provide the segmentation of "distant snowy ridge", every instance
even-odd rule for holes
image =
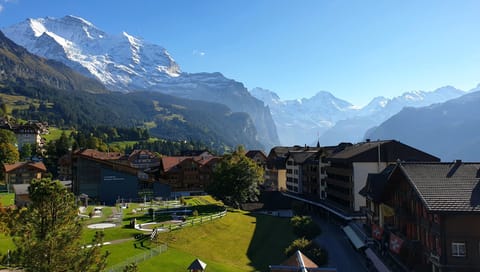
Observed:
[[[312,97],[293,100],[282,100],[275,92],[260,88],[254,88],[249,92],[269,106],[278,131],[281,143],[286,145],[299,144],[312,144],[319,139],[322,144],[329,145],[344,141],[356,142],[361,140],[368,129],[381,123],[402,110],[405,107],[421,107],[444,102],[461,96],[466,93],[449,85],[430,92],[420,91],[405,92],[400,96],[392,98],[379,97],[373,98],[371,102],[363,107],[354,106],[349,102],[338,98],[326,91],[319,92]]]

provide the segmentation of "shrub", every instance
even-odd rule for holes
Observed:
[[[294,233],[299,237],[305,237],[309,239],[312,239],[318,235],[320,235],[321,231],[320,227],[314,222],[313,221],[311,217],[307,216],[293,216],[290,221],[293,227],[294,231]]]

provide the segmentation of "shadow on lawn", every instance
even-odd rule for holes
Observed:
[[[251,262],[250,265],[255,268],[256,271],[269,271],[268,266],[282,263],[286,258],[284,251],[291,243],[295,238],[290,222],[290,218],[283,218],[259,214],[251,213],[248,215],[256,219],[256,225],[254,233],[247,252],[247,255]]]

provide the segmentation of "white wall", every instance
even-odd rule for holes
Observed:
[[[366,206],[366,201],[364,197],[359,194],[359,192],[366,184],[367,178],[369,173],[379,173],[387,166],[387,162],[353,162],[353,178],[354,186],[353,190],[354,196],[354,210],[359,211],[361,207]]]

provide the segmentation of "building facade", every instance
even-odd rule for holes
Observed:
[[[72,156],[73,192],[77,195],[86,195],[91,199],[99,203],[113,204],[119,201],[128,201],[141,200],[147,197],[170,197],[170,190],[168,187],[152,181],[149,175],[145,173],[150,166],[158,165],[160,159],[148,151],[134,151],[129,157],[117,152],[100,152],[96,150],[88,149],[75,151]]]
[[[387,165],[399,161],[440,161],[440,159],[434,156],[394,140],[389,140],[385,141],[370,141],[354,144],[341,144],[335,148],[330,148],[330,153],[325,157],[328,164],[326,168],[326,187],[327,199],[339,206],[342,209],[349,212],[357,212],[367,205],[365,199],[359,194],[360,190],[365,186],[367,179],[368,173],[380,173]]]
[[[212,155],[203,155],[201,156],[174,156],[162,157],[158,168],[149,173],[155,175],[155,180],[162,184],[169,186],[173,195],[178,196],[183,196],[195,194],[202,194],[213,179],[213,172],[216,164],[220,158]]]
[[[12,185],[17,184],[29,184],[34,179],[41,179],[43,175],[48,171],[43,163],[44,162],[20,162],[12,164],[3,164],[3,168],[5,175],[5,180],[10,191],[12,189]]]
[[[378,175],[370,177],[361,193],[367,197],[367,224],[371,230],[372,239],[378,241],[376,245],[389,244],[388,248],[384,248],[392,258],[408,269],[412,269],[416,271],[480,271],[480,190],[480,163],[464,163],[460,161],[449,163],[432,162],[428,163],[399,163],[386,169]]]

